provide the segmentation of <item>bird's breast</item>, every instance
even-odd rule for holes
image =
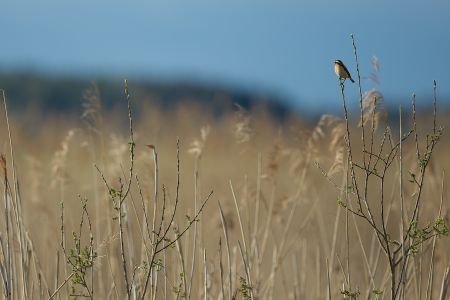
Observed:
[[[343,67],[336,63],[334,66],[335,72],[340,78],[344,78],[348,77],[348,76],[345,71]]]

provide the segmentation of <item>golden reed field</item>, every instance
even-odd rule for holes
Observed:
[[[450,252],[448,234],[448,181],[450,137],[444,129],[449,123],[444,111],[439,111],[439,90],[437,86],[437,114],[432,99],[428,110],[416,111],[413,102],[401,112],[384,110],[382,93],[372,90],[361,94],[361,99],[347,99],[343,83],[336,88],[336,100],[345,105],[339,115],[324,115],[314,123],[304,121],[294,113],[282,121],[275,121],[263,106],[248,111],[239,106],[219,117],[201,106],[179,104],[174,110],[165,110],[134,98],[125,83],[122,102],[113,110],[102,109],[101,91],[94,85],[86,88],[82,102],[83,115],[67,115],[30,113],[7,115],[8,93],[2,100],[0,123],[2,195],[0,226],[0,289],[4,299],[64,299],[68,298],[125,299],[448,299]],[[345,83],[347,90],[358,86]],[[33,114],[43,118],[33,121]]]

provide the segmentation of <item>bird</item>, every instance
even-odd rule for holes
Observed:
[[[334,65],[334,69],[336,74],[339,78],[339,80],[344,80],[348,78],[353,83],[355,82],[352,78],[350,73],[346,67],[341,60],[335,60]]]

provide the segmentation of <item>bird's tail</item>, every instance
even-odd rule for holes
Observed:
[[[355,82],[351,77],[349,78],[352,83],[356,83]]]

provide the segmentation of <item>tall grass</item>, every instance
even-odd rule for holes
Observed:
[[[15,117],[9,118],[6,98],[3,92],[4,117],[0,137],[4,141],[0,163],[3,178],[0,236],[0,288],[4,299],[63,299],[67,298],[130,299],[448,299],[450,258],[448,250],[448,195],[444,171],[450,163],[446,151],[450,143],[441,130],[448,120],[438,117],[438,85],[434,84],[431,118],[416,110],[414,94],[408,116],[406,107],[399,108],[397,124],[389,125],[381,91],[363,92],[356,43],[352,38],[357,74],[359,102],[347,98],[348,83],[338,82],[336,102],[341,97],[344,118],[324,114],[313,127],[293,115],[280,124],[272,120],[263,109],[250,111],[238,106],[235,112],[219,118],[201,108],[183,107],[171,112],[137,103],[128,84],[124,85],[124,99],[118,112],[102,111],[100,90],[94,85],[84,92],[82,119],[48,120],[39,125],[40,133],[31,136],[21,129]],[[352,103],[360,108],[356,116],[352,116]],[[141,119],[134,118],[133,109],[141,110]]]

